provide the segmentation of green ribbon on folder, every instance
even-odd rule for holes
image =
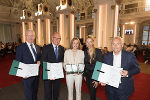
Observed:
[[[11,68],[9,72],[10,75],[15,75],[16,77],[17,71],[19,68],[18,69],[19,63],[19,61],[13,60],[13,62]]]
[[[102,65],[102,63],[98,61],[97,61],[93,72],[92,79],[97,80],[98,80],[99,75],[101,71],[100,72]]]
[[[47,62],[43,62],[43,77],[44,81],[46,79],[48,79],[48,72],[49,70],[47,68]]]

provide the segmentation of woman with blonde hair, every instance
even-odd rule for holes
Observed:
[[[81,49],[80,51],[80,42],[78,38],[74,38],[71,40],[70,49],[66,50],[64,56],[64,66],[66,73],[66,81],[68,89],[68,100],[73,100],[73,92],[74,84],[75,82],[76,94],[76,100],[81,100],[81,93],[82,79],[82,75],[84,68],[83,70],[79,70],[80,65],[81,66],[84,66],[84,53]]]
[[[85,66],[84,71],[83,77],[84,75],[84,80],[86,81],[88,88],[90,92],[90,100],[96,100],[96,93],[98,85],[98,82],[92,79],[91,79],[93,72],[93,71],[95,67],[96,61],[100,61],[101,62],[103,61],[102,56],[101,50],[97,48],[94,47],[94,38],[92,36],[88,36],[86,40],[86,43],[87,49],[84,53],[85,55],[84,62]]]

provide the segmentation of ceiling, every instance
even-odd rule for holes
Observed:
[[[37,13],[38,4],[42,3],[43,4],[47,6],[48,8],[48,13],[52,15],[56,18],[55,15],[56,17],[56,6],[59,6],[60,4],[60,0],[0,0],[0,6],[5,6],[1,8],[3,9],[0,9],[0,13],[1,17],[4,16],[5,18],[5,15],[18,17],[22,16],[22,10],[26,9],[30,11],[34,14],[36,11]],[[74,9],[74,11],[79,12],[84,12],[92,10],[94,7],[94,2],[98,0],[70,0],[72,1],[72,5]],[[116,0],[116,1],[120,3],[121,2],[125,0]],[[111,0],[113,1],[115,0],[113,0]]]
[[[9,7],[13,7],[15,10],[19,10],[19,11],[24,9],[28,9],[34,11],[38,10],[37,9],[37,5],[40,3],[44,3],[43,4],[47,5],[48,9],[50,13],[55,14],[56,8],[56,6],[59,6],[60,2],[60,0],[0,0],[0,5]],[[73,5],[75,10],[78,11],[84,11],[88,9],[90,7],[94,7],[93,4],[94,4],[93,1],[95,0],[72,0],[72,5]]]

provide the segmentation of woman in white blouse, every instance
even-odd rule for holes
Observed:
[[[66,50],[64,56],[64,67],[66,71],[66,81],[68,89],[68,100],[73,100],[73,92],[74,84],[75,82],[76,94],[76,100],[81,100],[81,94],[82,78],[82,72],[76,71],[78,72],[72,72],[74,71],[68,72],[67,69],[68,66],[67,65],[71,66],[75,65],[73,66],[77,66],[78,69],[79,65],[80,64],[84,64],[84,53],[81,49],[80,51],[80,42],[78,38],[74,38],[71,40],[70,49]]]

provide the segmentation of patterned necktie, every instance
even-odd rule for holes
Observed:
[[[34,49],[32,44],[30,44],[32,50],[35,58],[35,62],[37,58],[37,54],[35,50]]]
[[[55,49],[56,61],[58,61],[58,48],[59,47],[55,46]]]

